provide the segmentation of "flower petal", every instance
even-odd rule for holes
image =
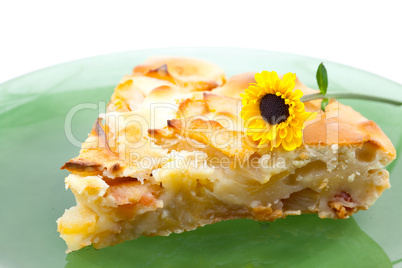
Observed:
[[[259,85],[263,87],[265,87],[265,81],[261,73],[256,73],[255,76],[255,80],[257,83]]]
[[[280,129],[279,132],[279,137],[282,139],[286,137],[287,133],[287,129]]]
[[[291,151],[297,148],[297,146],[296,142],[292,141],[294,140],[287,142],[289,141],[283,140],[282,143],[283,148],[288,151]]]
[[[297,128],[294,128],[292,129],[293,135],[295,138],[300,138],[302,137],[302,133],[301,129]]]
[[[295,109],[297,112],[301,112],[304,111],[304,103],[302,102],[300,102],[296,104]]]
[[[288,73],[284,75],[283,78],[282,77],[284,87],[286,87],[288,89],[294,90],[293,89],[295,85],[295,83],[296,75],[293,73]]]
[[[288,131],[287,136],[285,138],[286,141],[289,142],[293,139],[293,135],[292,131]]]
[[[298,89],[294,91],[291,97],[293,99],[299,99],[303,96],[303,92],[300,90]]]
[[[315,119],[317,115],[317,112],[312,112],[314,113],[307,113],[309,114],[307,118],[306,117],[305,121],[309,121]]]

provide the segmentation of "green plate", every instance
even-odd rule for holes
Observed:
[[[367,211],[358,212],[354,217],[346,220],[321,219],[312,215],[288,217],[268,224],[245,220],[226,221],[181,234],[174,234],[168,237],[145,237],[100,250],[90,247],[65,255],[66,246],[56,231],[56,219],[62,215],[65,209],[75,204],[73,193],[64,189],[64,178],[68,173],[59,169],[64,162],[78,154],[80,144],[86,137],[97,115],[102,112],[120,78],[131,71],[133,67],[152,55],[175,55],[195,57],[211,61],[223,67],[228,76],[247,71],[275,70],[279,73],[295,72],[304,83],[316,89],[315,72],[320,60],[306,57],[256,50],[219,48],[176,48],[145,50],[90,58],[52,67],[23,76],[0,85],[0,267],[222,267],[389,267],[402,265],[402,164],[400,157],[390,165],[392,187]],[[359,92],[402,100],[402,86],[385,79],[366,72],[330,62],[325,62],[329,75],[329,91]],[[342,101],[351,105],[365,116],[377,122],[401,153],[402,147],[401,107],[364,101]],[[72,128],[64,128],[71,121]],[[77,113],[68,112],[77,108]]]

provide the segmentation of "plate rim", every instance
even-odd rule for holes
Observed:
[[[126,54],[139,53],[143,52],[148,54],[154,51],[169,51],[173,50],[182,49],[187,51],[194,50],[211,50],[211,51],[219,49],[220,50],[226,50],[251,51],[264,53],[277,54],[285,56],[297,57],[299,58],[320,61],[328,63],[352,70],[358,71],[365,74],[379,78],[402,88],[402,84],[372,72],[368,71],[355,67],[342,63],[322,58],[304,55],[300,54],[269,50],[251,48],[229,47],[162,47],[143,49],[130,50],[117,52],[108,53],[90,56],[77,59],[69,61],[53,64],[49,66],[34,70],[29,72],[10,79],[0,83],[0,89],[8,84],[20,79],[26,78],[30,76],[56,68],[74,64],[82,63],[87,61],[91,61],[97,59],[111,57],[122,56]]]

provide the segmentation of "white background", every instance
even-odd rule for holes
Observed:
[[[218,1],[177,1],[173,0],[165,1],[92,1],[12,1],[0,0],[0,83],[29,72],[45,67],[81,58],[117,52],[148,48],[171,47],[192,47],[197,46],[255,48],[311,56],[352,66],[380,75],[402,84],[402,1],[278,1]]]

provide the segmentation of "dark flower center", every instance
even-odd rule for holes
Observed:
[[[275,125],[285,121],[289,116],[289,106],[285,104],[285,100],[281,98],[281,97],[274,94],[267,94],[261,99],[259,108],[263,119],[271,125]]]

